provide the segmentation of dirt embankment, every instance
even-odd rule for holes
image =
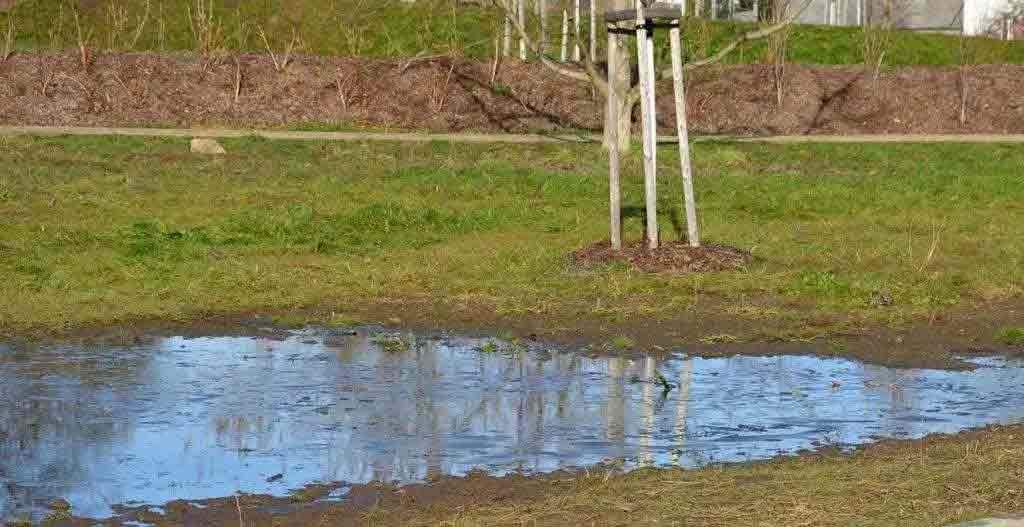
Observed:
[[[83,68],[75,54],[38,55],[16,55],[0,67],[0,124],[108,126],[174,125],[278,126],[305,123],[337,123],[396,129],[521,132],[566,127],[598,130],[603,103],[588,86],[553,75],[540,64],[506,61],[492,84],[490,64],[449,59],[389,61],[349,58],[299,57],[283,72],[277,72],[268,56],[244,55],[211,61],[193,57],[146,54],[100,54]],[[1004,65],[976,66],[967,71],[967,124],[960,124],[961,95],[959,71],[946,68],[907,68],[882,73],[879,79],[859,68],[788,67],[780,106],[770,66],[710,67],[691,75],[688,94],[689,118],[694,131],[705,134],[1024,133],[1024,67]],[[674,123],[670,84],[660,83],[659,112],[664,130],[671,133]]]

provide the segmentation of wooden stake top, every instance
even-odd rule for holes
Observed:
[[[682,15],[681,10],[681,6],[677,4],[662,2],[656,2],[645,6],[644,11],[645,18],[649,20],[659,20],[672,22],[680,19]],[[605,13],[605,19],[607,23],[615,24],[620,22],[635,21],[637,14],[636,9],[619,10],[609,11]]]

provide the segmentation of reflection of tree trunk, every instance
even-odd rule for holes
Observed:
[[[679,381],[678,399],[676,409],[676,421],[674,431],[676,452],[673,456],[673,462],[678,465],[681,461],[681,452],[685,445],[686,433],[686,421],[688,409],[690,387],[692,379],[693,360],[687,357],[684,361]]]
[[[625,359],[618,357],[609,360],[609,374],[607,404],[606,436],[613,448],[618,449],[621,457],[622,441],[624,437],[625,411],[624,377],[625,371]]]
[[[644,381],[642,390],[643,396],[643,410],[642,429],[640,432],[640,450],[638,458],[638,464],[642,466],[653,464],[653,456],[651,450],[651,442],[655,427],[654,416],[655,409],[654,394],[654,385],[651,381],[655,378],[656,370],[656,363],[654,357],[645,357],[643,362],[644,370]]]

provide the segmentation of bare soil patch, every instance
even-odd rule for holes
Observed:
[[[463,59],[393,60],[307,56],[297,57],[285,72],[277,72],[268,56],[245,54],[212,60],[200,57],[143,53],[95,55],[84,68],[74,53],[60,54],[17,54],[0,67],[0,123],[12,125],[117,126],[202,126],[277,127],[310,123],[404,130],[514,132],[565,129],[600,130],[603,101],[589,86],[555,76],[539,64],[507,61],[491,83],[491,64]],[[1024,65],[985,65],[968,68],[967,124],[960,124],[960,79],[954,68],[913,67],[884,72],[877,78],[858,67],[789,66],[782,105],[778,105],[770,67],[761,65],[720,66],[699,71],[689,78],[688,105],[690,123],[696,133],[745,135],[800,134],[869,134],[1024,133]],[[670,82],[658,84],[660,125],[665,133],[672,133],[674,124]]]
[[[602,241],[575,251],[571,256],[573,263],[582,267],[589,267],[595,264],[614,262],[627,262],[638,270],[657,273],[693,273],[714,272],[739,269],[745,266],[751,259],[750,253],[739,249],[723,245],[710,244],[699,247],[691,247],[684,241],[663,241],[657,249],[648,249],[645,242],[641,241],[625,244],[620,252],[613,250],[609,241]]]

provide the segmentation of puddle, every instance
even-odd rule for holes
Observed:
[[[478,467],[499,475],[511,471],[540,472],[619,459],[627,465],[695,466],[711,462],[757,459],[827,444],[856,445],[881,437],[906,438],[1024,419],[1024,361],[984,357],[973,372],[893,369],[843,360],[797,356],[700,359],[678,355],[662,359],[593,358],[563,350],[524,348],[465,338],[416,339],[411,343],[307,330],[280,340],[261,338],[161,338],[135,346],[56,346],[31,349],[0,347],[0,518],[39,516],[53,498],[67,499],[78,516],[108,517],[116,504],[163,504],[173,499],[199,500],[242,492],[283,495],[314,482],[421,481],[434,474],[462,475]],[[666,394],[652,381],[659,373],[675,387]],[[342,490],[327,499],[345,499]]]

